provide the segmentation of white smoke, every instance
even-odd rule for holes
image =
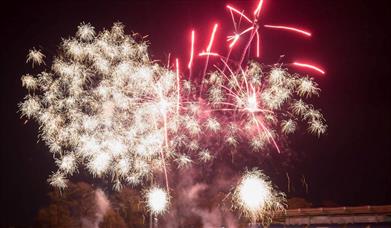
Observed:
[[[194,213],[201,217],[203,226],[203,228],[215,228],[219,227],[230,228],[236,228],[239,226],[238,225],[235,218],[232,213],[228,212],[224,212],[223,214],[220,208],[214,208],[211,210],[207,210],[193,209]],[[226,224],[226,226],[222,226],[222,224]]]
[[[207,183],[197,181],[197,178],[200,174],[198,169],[188,168],[182,171],[179,175],[178,181],[175,186],[176,191],[178,194],[176,196],[177,200],[171,207],[168,214],[164,215],[164,223],[159,225],[159,227],[176,228],[186,227],[186,220],[198,218],[200,223],[196,225],[202,225],[203,228],[239,228],[237,219],[227,206],[222,204],[214,205],[211,209],[204,205],[210,195],[216,195],[231,188],[237,177],[230,172],[229,168],[220,166],[219,169],[226,171],[212,179],[212,181]]]
[[[95,189],[95,201],[96,205],[95,212],[95,217],[93,220],[85,218],[82,218],[82,227],[85,228],[99,228],[99,225],[103,220],[106,213],[110,208],[110,202],[105,194],[101,189],[97,189],[96,191]]]

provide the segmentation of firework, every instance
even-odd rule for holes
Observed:
[[[285,195],[279,192],[274,189],[271,183],[268,179],[261,171],[257,170],[253,170],[247,172],[243,175],[234,191],[233,198],[234,207],[240,210],[246,216],[250,218],[253,223],[257,221],[262,221],[263,225],[268,225],[275,214],[282,212],[285,208]]]
[[[268,145],[272,145],[276,151],[281,152],[277,141],[284,135],[294,133],[298,128],[297,122],[301,122],[308,125],[308,131],[317,135],[324,133],[326,129],[323,117],[320,112],[302,100],[303,99],[318,94],[320,90],[312,78],[302,76],[295,74],[291,74],[284,68],[280,66],[274,66],[270,67],[264,66],[252,61],[247,68],[236,73],[227,65],[228,73],[224,72],[220,69],[210,74],[206,81],[208,89],[207,96],[208,105],[213,112],[207,121],[208,127],[219,126],[218,131],[225,134],[231,141],[235,141],[235,137],[240,137],[247,140],[254,150],[259,150],[264,149]],[[218,123],[221,119],[237,125],[235,134],[231,133],[229,125]]]
[[[115,183],[124,182],[131,176],[143,179],[157,171],[166,171],[166,159],[172,159],[181,167],[191,164],[192,158],[186,152],[197,151],[202,154],[199,158],[204,162],[211,160],[213,156],[203,152],[209,145],[200,145],[198,139],[210,131],[214,137],[224,137],[229,145],[237,146],[240,137],[246,139],[255,152],[271,144],[279,153],[278,139],[279,133],[290,134],[298,129],[298,120],[308,124],[308,131],[317,135],[323,134],[327,128],[320,112],[301,99],[319,94],[319,89],[313,79],[289,73],[283,65],[265,66],[252,61],[244,68],[233,69],[222,57],[223,70],[216,66],[215,70],[204,75],[200,86],[195,85],[190,81],[184,81],[179,70],[179,60],[176,59],[176,72],[160,66],[149,59],[145,40],[137,42],[133,36],[125,35],[123,25],[118,23],[109,30],[96,33],[91,25],[83,23],[78,28],[75,37],[64,40],[60,47],[59,55],[55,56],[51,68],[35,76],[28,74],[22,77],[22,84],[31,92],[20,105],[23,116],[37,120],[40,124],[41,137],[54,155],[59,168],[56,176],[66,177],[77,171],[79,166],[84,166],[96,177],[112,176]],[[211,51],[218,25],[215,23],[206,51],[198,55],[207,57],[204,71],[206,71],[209,56],[220,57]],[[27,60],[39,65],[43,63],[44,56],[39,50],[31,49]],[[199,87],[200,94],[193,100],[183,100],[181,93],[192,93],[191,87]],[[198,107],[199,98],[207,102],[203,111],[208,112],[208,118],[200,119]],[[253,26],[230,38],[232,46],[245,33],[258,30]],[[191,35],[191,53],[188,67],[190,70],[194,56],[194,29]],[[314,66],[295,62],[294,65],[322,71]],[[259,3],[254,15],[258,16],[262,3]],[[231,12],[245,15],[229,5]],[[202,89],[203,85],[208,89],[205,93]]]
[[[147,42],[137,35],[126,35],[122,23],[115,23],[111,29],[96,32],[94,27],[86,22],[79,25],[74,37],[64,39],[49,68],[36,75],[22,75],[22,85],[30,92],[19,105],[22,115],[39,123],[40,138],[46,143],[59,169],[48,178],[50,184],[61,189],[65,188],[69,178],[82,167],[95,177],[112,179],[114,189],[119,190],[124,184],[135,185],[153,182],[155,175],[164,175],[166,190],[154,186],[144,192],[148,208],[154,216],[161,214],[168,209],[170,188],[168,169],[175,165],[182,170],[197,163],[211,163],[221,151],[234,150],[245,144],[253,153],[268,150],[281,152],[280,143],[287,136],[303,128],[312,134],[319,136],[325,133],[327,128],[322,113],[304,100],[313,96],[319,96],[320,90],[313,77],[288,72],[288,67],[297,67],[324,75],[324,70],[317,66],[301,62],[267,65],[254,61],[244,62],[255,36],[256,40],[256,57],[260,54],[259,20],[264,2],[260,0],[251,19],[244,12],[228,5],[235,27],[235,34],[227,36],[229,54],[225,57],[211,49],[218,44],[215,38],[218,31],[218,24],[214,24],[207,47],[198,53],[195,49],[195,30],[191,31],[190,53],[186,71],[181,72],[181,59],[175,58],[174,67],[160,65],[149,58]],[[238,208],[254,222],[258,220],[268,223],[275,212],[283,210],[284,196],[273,189],[269,180],[258,169],[244,174],[234,194],[234,201]],[[27,62],[31,62],[33,67],[45,64],[45,55],[34,47],[27,56]],[[200,75],[202,81],[192,79],[193,64],[196,57],[205,59],[204,69]],[[230,57],[231,52],[240,47],[235,44],[246,36],[250,36],[238,62]],[[305,30],[279,25],[264,25],[263,28],[295,32],[310,37],[311,33]],[[214,146],[207,143],[212,141],[221,142],[223,149],[215,150]],[[247,25],[243,29],[239,28],[242,17]],[[209,65],[209,60],[218,61],[212,69]]]
[[[110,29],[96,34],[92,25],[82,23],[78,28],[76,36],[63,41],[58,55],[54,57],[52,66],[36,76],[26,75],[22,77],[22,83],[31,93],[20,106],[23,115],[29,118],[34,118],[40,125],[40,135],[55,157],[58,170],[49,180],[52,185],[63,188],[66,183],[66,177],[76,172],[80,166],[84,166],[96,177],[112,176],[114,183],[126,182],[129,176],[145,179],[154,172],[162,171],[166,154],[169,149],[178,129],[181,119],[178,113],[180,105],[179,74],[153,63],[148,56],[146,42],[142,41],[137,42],[133,36],[128,36],[123,33],[123,25],[117,23]],[[28,60],[40,65],[44,55],[34,49],[29,52]]]
[[[26,63],[31,62],[33,62],[32,63],[33,68],[35,64],[38,65],[44,64],[44,60],[45,56],[41,51],[42,50],[37,50],[34,48],[28,51],[30,52],[28,53]]]
[[[158,215],[163,213],[167,210],[169,202],[169,197],[167,193],[164,189],[157,187],[151,187],[153,188],[147,190],[145,194],[146,202],[146,204],[150,212],[154,215]]]

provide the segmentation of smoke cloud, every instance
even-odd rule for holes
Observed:
[[[106,195],[105,194],[101,189],[97,189],[96,191],[95,189],[95,203],[96,205],[95,210],[95,214],[94,219],[82,218],[82,227],[85,228],[99,228],[99,225],[103,220],[106,213],[110,208],[110,202]]]
[[[194,167],[189,167],[180,171],[175,177],[175,186],[171,186],[176,195],[173,198],[169,212],[160,218],[159,227],[176,228],[187,227],[220,228],[239,228],[237,219],[233,214],[227,195],[230,191],[234,183],[237,181],[238,177],[230,168],[220,164],[218,167],[214,167],[215,172],[207,172],[215,174],[206,180],[202,175],[207,171]]]

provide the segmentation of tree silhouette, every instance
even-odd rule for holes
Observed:
[[[88,228],[93,227],[116,228],[129,227],[134,228],[145,227],[149,218],[145,216],[145,209],[142,204],[141,197],[137,191],[126,187],[119,192],[110,193],[110,197],[106,196],[109,202],[109,206],[103,213],[99,208],[97,197],[97,189],[87,183],[81,182],[76,183],[69,183],[69,187],[62,191],[55,189],[49,193],[50,203],[48,206],[39,210],[36,221],[36,226],[46,228],[61,228],[76,227]]]

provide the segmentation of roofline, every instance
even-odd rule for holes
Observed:
[[[343,215],[366,214],[376,214],[391,215],[391,205],[373,206],[368,205],[366,206],[344,207],[330,207],[310,208],[288,209],[283,216],[284,217],[307,216],[318,215]]]
[[[273,224],[295,225],[324,224],[343,224],[366,223],[391,223],[391,205],[384,205],[382,206],[367,206],[345,207],[313,208],[289,209],[284,212],[286,213],[275,216]]]

